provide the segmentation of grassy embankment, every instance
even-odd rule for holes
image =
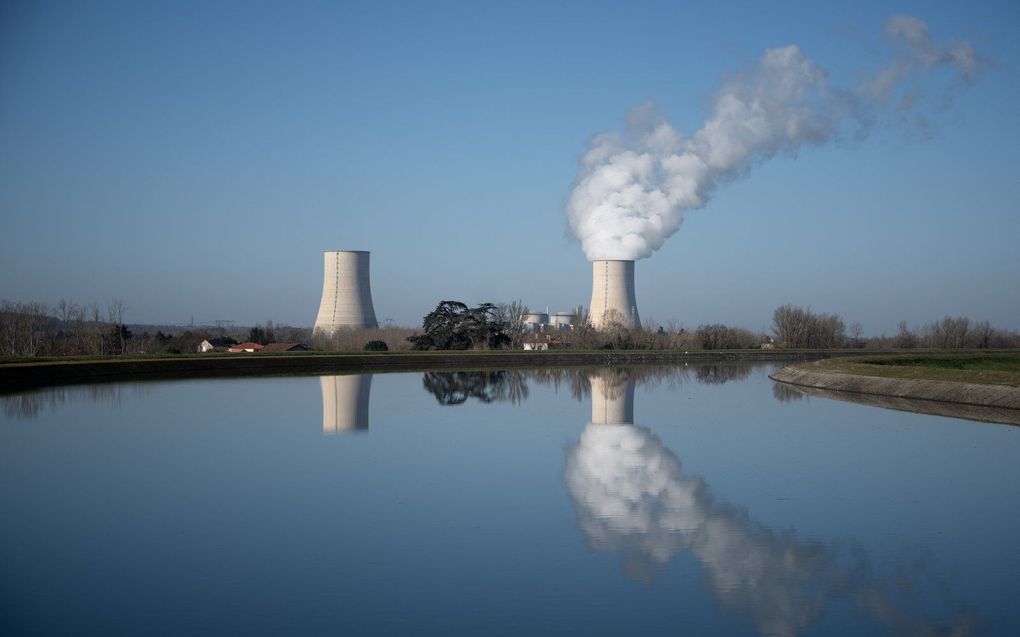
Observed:
[[[364,353],[309,352],[305,353],[137,355],[102,357],[39,358],[0,361],[0,391],[16,391],[22,388],[71,383],[168,378],[326,373],[368,373],[442,369],[458,369],[630,364],[665,364],[688,363],[794,361],[816,360],[820,358],[855,356],[863,371],[850,373],[877,373],[868,369],[880,366],[860,363],[863,355],[877,360],[879,352],[855,350],[713,350],[698,351],[664,350],[562,350],[538,352],[515,351],[455,351]],[[917,359],[921,357],[961,358],[962,352],[952,355],[914,350],[908,358]],[[984,375],[1010,373],[994,370],[979,372]],[[984,382],[1003,382],[989,377]],[[1020,354],[1011,352],[1013,359],[1020,359]],[[966,374],[978,373],[963,369]],[[961,370],[933,370],[952,372]]]
[[[354,352],[344,353],[323,352],[256,354],[199,354],[27,359],[0,361],[0,391],[16,391],[24,388],[72,383],[169,378],[326,373],[336,374],[458,369],[633,364],[655,364],[813,360],[821,357],[846,355],[849,351],[791,350],[717,350],[701,351],[663,350],[575,350],[515,351],[448,351],[369,353]]]
[[[1013,352],[975,354],[945,354],[877,356],[828,359],[811,364],[811,368],[820,371],[834,372],[881,378],[911,380],[930,380],[1020,387],[1020,354]],[[794,365],[806,369],[808,366]]]

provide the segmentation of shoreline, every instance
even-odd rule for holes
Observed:
[[[921,378],[893,378],[853,373],[825,368],[816,363],[807,365],[790,365],[769,375],[772,380],[792,385],[806,393],[835,399],[868,404],[895,409],[993,422],[1020,424],[1020,387],[1002,384],[979,383]]]
[[[870,352],[859,350],[721,350],[690,352],[675,350],[613,350],[579,351],[561,350],[557,351],[467,352],[332,353],[207,355],[186,355],[179,357],[146,358],[142,357],[71,360],[20,361],[0,364],[0,394],[50,386],[157,379],[234,377],[324,373],[348,374],[505,367],[510,368],[538,367],[737,362],[781,362],[810,361],[824,358],[865,355]]]

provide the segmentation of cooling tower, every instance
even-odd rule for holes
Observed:
[[[634,261],[614,260],[593,261],[593,278],[592,297],[589,308],[589,321],[596,330],[613,323],[619,323],[627,327],[641,327],[636,304],[634,270]]]
[[[323,405],[323,432],[331,434],[356,430],[367,431],[369,424],[369,400],[372,375],[320,376],[320,381]]]
[[[320,306],[313,331],[330,334],[341,328],[374,328],[378,326],[371,296],[369,272],[369,261],[370,253],[366,251],[326,251],[324,255],[324,280]]]
[[[592,413],[591,422],[595,424],[613,425],[634,423],[634,392],[636,384],[634,380],[615,380],[599,376],[590,376]]]

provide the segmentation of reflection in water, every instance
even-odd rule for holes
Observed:
[[[527,398],[529,390],[522,371],[493,371],[451,372],[426,372],[423,377],[423,383],[425,390],[434,395],[441,405],[455,405],[464,403],[470,398],[474,398],[482,402],[507,401],[518,404]]]
[[[592,378],[603,378],[614,387],[625,387],[624,379],[634,384],[649,387],[665,384],[671,387],[680,386],[693,375],[697,382],[705,384],[718,384],[746,378],[754,367],[746,364],[735,365],[722,363],[691,366],[662,366],[549,368],[536,370],[511,370],[456,372],[426,372],[423,376],[423,387],[443,405],[460,405],[472,397],[484,403],[507,401],[517,404],[528,398],[530,382],[556,388],[566,384],[574,398],[581,401],[592,393]]]
[[[737,380],[743,380],[749,376],[753,368],[747,364],[735,365],[716,364],[718,365],[702,365],[695,367],[695,372],[698,382],[705,384],[723,384],[730,381]]]
[[[773,396],[777,401],[785,403],[799,401],[805,399],[805,394],[799,391],[792,386],[785,383],[773,381],[772,390]]]
[[[845,556],[834,547],[798,539],[791,533],[778,533],[754,523],[745,511],[715,501],[702,477],[684,475],[679,459],[649,429],[632,424],[634,381],[601,375],[591,377],[592,417],[576,445],[568,449],[564,480],[577,511],[579,526],[594,549],[620,552],[626,573],[641,582],[652,583],[658,570],[682,551],[690,551],[702,565],[711,590],[722,606],[749,618],[763,635],[793,636],[805,630],[834,599],[843,598],[901,634],[969,634],[972,623],[969,613],[961,612],[947,625],[935,625],[904,610],[906,598],[920,590],[921,582],[897,581],[897,589],[871,577],[863,556]]]
[[[780,381],[773,381],[773,394],[776,399],[782,402],[805,399],[815,396],[827,399],[836,400],[901,411],[977,421],[1015,425],[1020,425],[1020,410],[1012,408],[907,398],[833,390],[788,384]]]
[[[107,384],[76,385],[47,388],[4,395],[0,394],[0,400],[5,416],[12,419],[32,420],[38,418],[46,409],[55,410],[66,404],[73,405],[80,402],[102,403],[121,405],[129,393],[133,396],[140,396],[148,393],[148,386],[143,383],[109,383]]]
[[[369,402],[372,374],[361,375],[325,376],[320,377],[323,408],[323,432],[329,434],[352,431],[367,431],[369,426]]]
[[[634,397],[635,381],[619,382],[613,382],[618,379],[609,378],[604,375],[590,377],[590,385],[592,410],[591,423],[596,424],[612,425],[617,424],[632,424],[634,419]]]

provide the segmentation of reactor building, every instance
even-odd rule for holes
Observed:
[[[593,277],[592,296],[589,308],[589,321],[594,328],[599,329],[615,323],[628,327],[639,328],[640,324],[636,301],[634,268],[636,263],[632,260],[597,260],[592,262],[593,268]]]
[[[369,269],[369,261],[370,253],[366,251],[325,251],[324,256],[324,272],[323,287],[319,311],[313,329],[313,333],[333,334],[337,329],[374,328],[378,326],[371,295]]]

